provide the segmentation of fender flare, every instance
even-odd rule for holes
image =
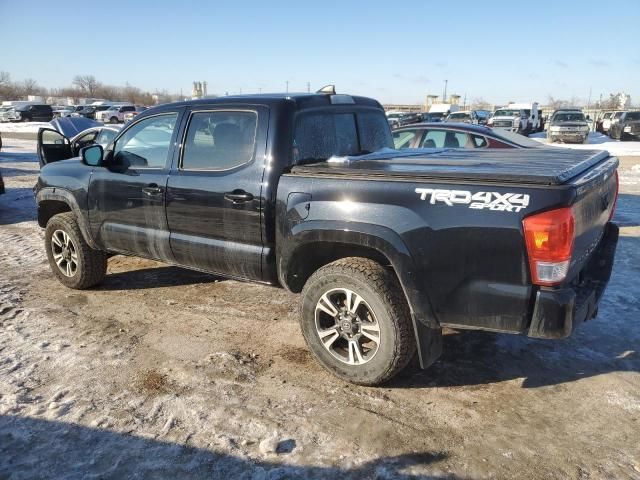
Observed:
[[[398,279],[410,309],[421,368],[428,368],[442,353],[442,342],[441,327],[432,308],[428,294],[419,283],[416,266],[410,252],[400,236],[388,227],[364,223],[335,221],[313,220],[299,223],[293,226],[288,236],[281,240],[292,247],[283,254],[278,255],[278,274],[282,285],[287,286],[285,274],[289,263],[298,249],[314,243],[336,243],[370,248],[385,256],[391,264]]]
[[[82,210],[73,194],[69,191],[58,187],[45,187],[37,192],[36,199],[38,206],[44,201],[57,201],[67,204],[76,217],[80,230],[85,240],[90,247],[94,249],[100,249],[92,237],[88,219],[88,213]],[[41,223],[39,217],[38,219],[39,224]],[[38,218],[40,215],[38,212]]]

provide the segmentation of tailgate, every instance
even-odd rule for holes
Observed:
[[[616,170],[619,162],[617,158],[611,157],[572,182],[576,189],[577,195],[572,207],[575,224],[575,238],[572,259],[567,279],[573,280],[577,278],[598,246],[604,234],[606,225],[611,217],[614,210],[618,187],[618,183]]]

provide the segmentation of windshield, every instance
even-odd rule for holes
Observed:
[[[449,117],[451,119],[466,119],[470,118],[470,114],[468,113],[452,113],[454,114],[450,114]]]
[[[565,113],[556,113],[553,117],[552,122],[584,122],[585,118],[584,114],[580,112],[567,112]]]
[[[387,113],[387,118],[392,119],[399,118],[403,116],[403,114],[399,113],[389,113],[388,115]]]
[[[446,114],[443,112],[432,112],[434,113],[429,113],[429,114],[432,119],[436,119],[443,118]]]
[[[626,118],[627,121],[635,121],[640,120],[640,111],[636,111],[638,112],[631,112],[627,113]]]
[[[520,110],[506,109],[500,109],[502,110],[497,110],[494,114],[495,117],[502,116],[520,116]]]
[[[393,148],[393,142],[391,134],[386,118],[382,112],[374,111],[342,113],[325,112],[301,114],[297,117],[293,142],[293,159],[296,164],[327,160],[333,156],[352,156],[364,154],[376,151],[386,147]]]

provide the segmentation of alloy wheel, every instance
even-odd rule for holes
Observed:
[[[373,311],[369,305],[360,295],[346,288],[336,288],[328,291],[321,296],[316,305],[315,312],[315,328],[321,342],[326,350],[336,359],[346,364],[355,366],[365,364],[373,358],[379,349],[381,338],[380,326]]]

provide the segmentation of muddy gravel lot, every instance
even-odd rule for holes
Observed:
[[[583,325],[572,338],[560,341],[538,341],[524,337],[473,332],[446,332],[443,357],[426,372],[413,365],[383,389],[358,387],[336,380],[310,359],[299,331],[297,297],[283,290],[221,279],[145,260],[117,256],[109,259],[109,274],[103,286],[87,291],[70,291],[57,282],[48,269],[31,190],[38,172],[34,141],[5,137],[0,162],[8,193],[0,197],[0,478],[239,478],[248,479],[309,478],[448,478],[623,479],[640,477],[640,157],[622,158],[620,200],[616,218],[622,228],[613,278],[603,300],[598,319]]]

